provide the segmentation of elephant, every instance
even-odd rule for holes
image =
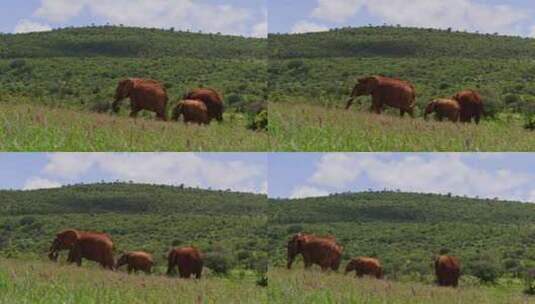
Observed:
[[[458,280],[460,276],[460,262],[458,258],[453,256],[445,255],[439,255],[435,260],[435,272],[437,280],[439,286],[449,286],[458,287]]]
[[[460,109],[460,122],[470,123],[473,117],[476,124],[479,124],[481,116],[482,116],[484,109],[483,101],[479,93],[473,90],[466,90],[458,93],[451,98],[455,100],[459,103]]]
[[[297,233],[288,241],[287,248],[287,268],[290,269],[295,258],[300,253],[303,257],[305,269],[315,264],[319,265],[323,271],[327,270],[329,267],[333,270],[338,270],[340,264],[343,247],[339,245],[334,237],[319,237],[314,235],[302,233]]]
[[[155,112],[158,119],[165,121],[167,120],[166,109],[168,100],[168,96],[165,88],[162,84],[155,80],[149,79],[129,78],[120,81],[116,89],[115,100],[112,105],[112,109],[116,114],[118,112],[121,101],[125,98],[129,97],[131,102],[131,110],[130,117],[136,117],[139,111],[144,110]]]
[[[414,118],[414,111],[416,95],[414,86],[410,83],[406,81],[398,79],[379,76],[372,76],[359,79],[352,92],[350,98],[347,102],[346,109],[350,108],[355,98],[366,95],[372,95],[372,104],[370,110],[378,114],[382,112],[384,104],[385,105],[400,109],[400,116],[404,116],[405,113],[409,113]]]
[[[127,265],[127,270],[130,274],[132,271],[137,272],[140,270],[150,275],[154,262],[153,257],[151,254],[141,251],[134,251],[132,252],[127,252],[122,255],[117,261],[115,268],[117,269],[124,265]]]
[[[210,122],[208,111],[206,105],[202,101],[198,100],[185,100],[179,102],[173,111],[172,120],[178,121],[180,115],[184,115],[184,122],[186,123],[190,122],[200,124],[209,124]]]
[[[190,278],[192,274],[195,274],[197,280],[201,278],[203,263],[203,256],[199,249],[192,247],[183,247],[181,248],[175,248],[170,251],[168,255],[168,267],[167,274],[171,275],[175,273],[176,266],[178,266],[179,274],[181,278]]]
[[[356,276],[361,277],[368,275],[376,277],[378,279],[383,279],[383,268],[379,260],[375,258],[367,257],[356,257],[351,260],[347,265],[345,269],[345,274],[352,271],[356,271]]]
[[[209,120],[215,119],[220,122],[223,122],[224,103],[222,98],[220,94],[215,90],[211,88],[197,88],[187,93],[183,96],[183,100],[200,100],[206,104],[208,111]]]
[[[97,262],[103,267],[112,270],[114,269],[113,247],[113,243],[110,236],[104,233],[80,231],[73,229],[68,229],[58,233],[53,241],[49,251],[49,259],[56,261],[58,257],[58,252],[62,250],[69,250],[68,262],[75,263],[79,266],[81,266],[82,258]]]
[[[434,112],[436,113],[436,118],[441,122],[445,116],[452,122],[456,122],[459,120],[460,112],[460,106],[456,100],[448,99],[437,99],[430,102],[427,106],[425,110],[424,117],[426,120],[428,115]]]

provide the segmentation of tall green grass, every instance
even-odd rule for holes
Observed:
[[[293,103],[271,103],[269,112],[271,149],[275,151],[360,151],[364,152],[373,151],[425,151],[429,152],[448,151],[462,152],[467,151],[535,151],[535,133],[524,129],[521,121],[513,119],[509,122],[496,120],[492,121],[484,120],[480,125],[470,124],[455,124],[448,122],[425,121],[421,118],[412,119],[408,117],[402,118],[395,115],[382,114],[378,115],[354,109],[347,111],[340,108]]]
[[[256,151],[268,151],[268,138],[266,133],[251,131],[246,128],[247,122],[246,118],[240,114],[226,114],[223,124],[213,123],[208,126],[186,125],[181,122],[160,122],[153,119],[136,119],[64,109],[32,104],[24,104],[2,103],[0,114],[0,151],[75,151],[79,152],[96,151]]]
[[[268,303],[286,303],[319,304],[329,303],[404,304],[449,304],[453,303],[480,304],[517,304],[535,303],[535,298],[523,295],[521,285],[507,288],[479,286],[461,286],[457,289],[440,287],[418,283],[407,283],[372,279],[368,278],[356,279],[354,274],[346,276],[340,273],[329,272],[323,273],[317,269],[303,271],[301,263],[292,270],[277,268],[271,269],[269,276]]]
[[[108,303],[113,304],[126,303],[130,304],[139,303],[268,303],[266,293],[264,288],[256,286],[255,280],[249,277],[234,277],[224,278],[207,275],[199,280],[186,280],[158,275],[129,275],[124,272],[113,272],[94,267],[81,267],[34,261],[28,262],[0,259],[0,303],[20,303],[45,304],[60,303],[93,304]]]

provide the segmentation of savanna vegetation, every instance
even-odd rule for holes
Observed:
[[[167,269],[166,256],[169,248],[193,245],[201,249],[207,256],[205,265],[212,274],[226,274],[238,272],[253,279],[262,276],[267,268],[265,230],[267,201],[264,195],[186,188],[182,187],[115,183],[109,184],[75,185],[58,189],[27,191],[0,191],[0,226],[2,227],[0,237],[0,257],[36,260],[45,260],[51,242],[59,231],[69,228],[91,231],[108,232],[112,237],[117,256],[121,251],[132,251],[141,250],[152,253],[156,260],[156,274],[164,273]],[[83,263],[98,268],[97,264],[90,262]],[[63,253],[63,262],[67,253]]]
[[[262,39],[162,30],[106,26],[94,27],[70,28],[41,33],[0,35],[0,100],[2,108],[15,111],[4,115],[0,118],[1,150],[74,150],[78,151],[141,150],[230,150],[226,142],[230,141],[237,151],[266,150],[267,136],[249,129],[256,129],[255,112],[248,111],[249,104],[267,99],[267,74],[266,41]],[[170,97],[169,112],[188,90],[199,87],[213,87],[223,95],[227,108],[225,126],[216,131],[210,130],[215,124],[205,128],[189,128],[181,124],[170,123],[170,132],[178,135],[161,138],[169,143],[165,145],[149,140],[153,136],[127,118],[129,101],[125,100],[120,116],[112,121],[119,121],[118,126],[101,121],[109,121],[111,105],[118,81],[127,77],[154,78],[163,83]],[[18,122],[21,103],[29,113],[42,113],[49,118],[45,127],[34,121]],[[124,141],[124,133],[129,131],[130,125],[143,141],[130,149],[120,142]],[[87,127],[84,122],[96,124],[100,132],[107,134],[101,138],[85,137],[78,130]],[[51,112],[58,108],[67,112],[57,117]],[[154,113],[144,113],[145,118],[153,119]],[[189,148],[186,141],[199,143]],[[187,138],[178,138],[183,133],[190,133]],[[243,143],[243,137],[252,138]],[[63,146],[57,142],[68,142]]]
[[[385,26],[379,27],[345,28],[331,30],[327,32],[302,34],[270,34],[269,39],[269,87],[270,99],[274,104],[270,112],[270,124],[275,150],[311,149],[324,151],[345,150],[406,150],[414,151],[445,150],[461,151],[534,150],[535,137],[532,132],[535,116],[535,66],[532,60],[534,53],[535,40],[526,38],[458,32],[443,30],[406,28]],[[435,128],[426,126],[427,122],[417,118],[417,123],[406,120],[396,121],[392,127],[382,125],[381,119],[373,115],[363,115],[355,112],[367,112],[370,105],[369,97],[360,97],[362,105],[354,107],[346,116],[341,111],[357,79],[369,75],[381,75],[409,80],[415,85],[417,93],[417,116],[421,116],[424,107],[432,99],[451,96],[463,89],[470,88],[478,90],[482,94],[485,105],[485,118],[481,126],[483,139],[477,138],[473,139],[462,130],[441,124]],[[408,142],[405,147],[393,145],[388,142],[391,138],[369,138],[361,135],[368,132],[366,119],[377,125],[376,132],[395,133],[396,140]],[[439,144],[432,138],[440,138],[442,125],[446,130],[447,140],[454,139],[452,144]],[[520,141],[513,140],[503,134],[520,134]],[[473,145],[461,146],[457,143],[469,140]],[[309,135],[300,137],[294,133],[294,129]],[[394,115],[398,115],[398,111],[387,111]],[[298,125],[294,120],[302,120]],[[339,118],[334,122],[332,116]]]
[[[338,194],[326,197],[291,200],[270,200],[268,221],[269,255],[273,267],[269,282],[278,287],[271,294],[281,301],[285,298],[305,296],[311,286],[321,287],[308,295],[312,303],[336,302],[345,299],[358,303],[367,299],[372,303],[382,303],[385,298],[396,297],[390,303],[409,303],[411,299],[425,304],[426,300],[437,298],[432,303],[445,303],[453,297],[463,299],[462,303],[522,303],[522,289],[528,291],[527,271],[535,266],[535,205],[515,202],[506,202],[495,199],[478,199],[448,195],[406,193],[384,191]],[[340,273],[302,273],[303,263],[299,262],[289,271],[285,270],[286,260],[286,245],[290,236],[300,231],[322,235],[333,235],[344,248]],[[461,259],[461,291],[440,291],[434,287],[434,257],[445,250]],[[356,256],[376,256],[382,261],[388,283],[355,282],[354,273],[350,279],[343,277],[343,270],[349,259]],[[335,290],[348,290],[355,289],[339,295]]]

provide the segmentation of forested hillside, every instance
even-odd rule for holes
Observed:
[[[398,279],[407,278],[432,281],[432,258],[442,249],[448,249],[451,254],[458,255],[462,261],[464,274],[476,277],[483,281],[496,281],[499,277],[510,276],[522,277],[526,270],[535,265],[535,205],[484,199],[476,199],[446,195],[389,192],[364,192],[353,194],[340,194],[327,197],[292,200],[271,200],[269,211],[268,235],[270,239],[270,255],[275,265],[284,265],[286,256],[285,245],[290,235],[300,231],[323,235],[330,234],[335,236],[344,247],[344,258],[343,267],[350,257],[365,255],[377,256],[384,262],[386,272],[389,277]]]
[[[28,191],[0,191],[0,254],[5,257],[46,258],[46,253],[51,241],[58,231],[68,228],[108,232],[114,240],[117,253],[130,250],[145,250],[154,254],[162,268],[166,265],[163,257],[171,246],[196,245],[208,254],[208,265],[213,262],[228,270],[235,267],[259,270],[266,265],[265,231],[267,198],[263,195],[207,190],[169,186],[114,183],[109,184],[75,185],[55,189]]]
[[[272,101],[302,101],[326,104],[342,104],[359,77],[376,74],[406,79],[415,84],[417,91],[417,101],[420,108],[432,98],[451,96],[460,89],[471,88],[480,90],[484,96],[487,114],[492,116],[501,111],[526,112],[535,110],[535,39],[449,31],[445,30],[424,29],[383,26],[385,27],[369,27],[334,29],[327,32],[302,34],[270,34],[268,46],[270,59],[269,75]]]
[[[212,87],[220,91],[230,106],[264,99],[267,93],[266,88],[267,79],[266,40],[262,39],[150,29],[103,26],[103,27],[69,28],[47,32],[24,34],[0,34],[0,101],[23,101],[58,106],[67,106],[96,111],[104,111],[108,109],[107,105],[112,101],[117,83],[121,78],[130,77],[153,78],[165,84],[172,102],[176,102],[187,90],[201,86]]]

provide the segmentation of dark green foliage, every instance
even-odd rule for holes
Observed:
[[[215,257],[213,263],[224,259],[225,264],[220,266],[208,263],[209,268],[224,267],[211,270],[225,272],[235,267],[251,269],[256,271],[256,264],[265,258],[265,212],[267,205],[266,196],[226,191],[214,191],[181,187],[118,183],[68,186],[57,189],[30,191],[0,191],[0,255],[6,257],[40,256],[44,259],[52,239],[58,231],[69,228],[107,232],[112,236],[117,252],[132,250],[143,250],[153,253],[158,265],[167,265],[164,257],[170,248],[193,245]]]
[[[342,107],[358,77],[373,75],[382,75],[409,80],[416,85],[418,106],[421,110],[430,100],[440,97],[449,97],[463,89],[475,89],[481,91],[485,104],[485,113],[487,117],[495,117],[504,110],[523,113],[526,108],[517,106],[518,101],[533,104],[535,99],[535,64],[532,59],[535,55],[535,40],[526,38],[476,34],[428,29],[407,28],[383,26],[335,29],[327,32],[302,34],[270,34],[268,46],[270,59],[270,101],[301,101],[314,102],[327,105],[336,104]]]
[[[383,191],[332,195],[327,197],[292,200],[270,200],[268,232],[270,259],[277,266],[284,267],[286,256],[286,242],[291,235],[299,231],[314,233],[321,235],[334,235],[344,248],[342,266],[353,256],[376,256],[383,261],[386,276],[394,279],[405,277],[426,281],[428,277],[433,274],[433,257],[442,252],[457,256],[461,259],[463,275],[477,276],[481,281],[492,282],[502,275],[522,277],[527,267],[534,267],[535,247],[529,245],[535,241],[535,205],[484,199],[477,199],[448,195],[405,193]]]
[[[210,268],[215,274],[224,275],[228,273],[234,266],[234,262],[231,256],[227,253],[223,251],[219,250],[218,251],[214,251],[206,253],[204,259],[204,266]]]
[[[535,295],[535,268],[534,268],[530,270],[525,274],[525,287],[524,292],[529,295]]]
[[[1,101],[20,99],[52,105],[66,106],[99,112],[107,112],[106,104],[112,101],[117,83],[121,79],[128,77],[153,78],[163,82],[168,91],[171,107],[188,90],[198,87],[212,87],[221,92],[223,96],[240,94],[242,102],[250,102],[263,97],[267,89],[267,67],[266,40],[262,39],[135,28],[105,26],[56,30],[51,32],[24,34],[0,34],[0,91]]]

